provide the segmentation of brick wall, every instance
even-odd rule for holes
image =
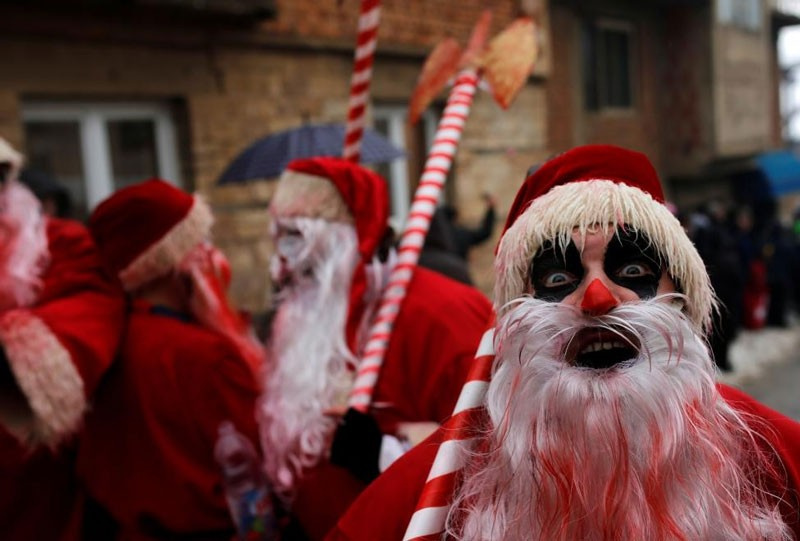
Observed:
[[[518,14],[517,2],[509,0],[494,1],[489,4],[483,0],[438,1],[424,0],[384,0],[381,4],[381,23],[378,36],[380,49],[402,49],[413,48],[426,51],[445,36],[450,35],[463,42],[467,39],[476,20],[485,8],[491,7],[493,14],[493,33],[505,27],[512,18]],[[261,29],[265,32],[280,36],[339,41],[349,45],[354,42],[359,2],[353,0],[277,0],[277,20],[264,22]]]
[[[548,110],[546,93],[542,84],[530,83],[522,90],[508,110],[503,110],[486,94],[480,93],[475,101],[471,115],[463,136],[456,163],[456,203],[460,212],[460,219],[465,225],[476,226],[482,217],[485,207],[481,195],[485,192],[492,194],[497,200],[498,223],[491,239],[471,251],[469,261],[473,279],[478,287],[490,294],[493,281],[493,256],[507,212],[529,167],[545,159],[550,152],[547,145]]]

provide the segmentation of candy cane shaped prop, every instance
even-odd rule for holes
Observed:
[[[450,168],[479,80],[478,68],[469,66],[462,70],[450,95],[414,198],[406,227],[401,238],[397,263],[392,270],[377,316],[371,327],[367,342],[348,401],[350,407],[365,413],[368,409],[397,315],[411,279],[445,180]],[[524,46],[499,62],[501,69],[495,71],[506,84],[500,88],[506,104],[510,102],[512,97],[505,94],[510,91],[516,94],[532,68],[535,52],[526,55]],[[481,49],[491,20],[489,13],[485,12],[476,26],[465,55],[470,63],[484,63],[475,52]],[[418,95],[425,94],[424,100],[430,100],[437,93],[432,88],[431,79],[438,76],[427,61],[421,80],[414,97],[410,108],[412,115],[423,108]],[[504,44],[509,42],[508,33],[533,32],[533,23],[529,18],[513,22],[509,29],[494,39],[493,44],[502,38]],[[438,69],[453,69],[441,58],[452,57],[451,53],[437,56],[439,48],[431,56],[439,59]],[[519,70],[520,62],[512,62],[517,58],[524,58],[523,69]],[[491,45],[487,53],[492,51]]]
[[[434,541],[442,538],[453,495],[470,450],[471,431],[476,415],[480,410],[488,387],[494,356],[494,332],[491,328],[485,334],[479,346],[473,366],[463,388],[452,417],[445,424],[446,439],[441,443],[411,519],[404,536],[404,541]],[[519,77],[530,72],[532,65],[528,66],[512,53],[521,46],[531,48],[534,60],[537,52],[533,21],[523,19],[514,22],[509,29],[494,40],[482,60],[486,78],[492,86],[493,93],[498,102],[505,107],[510,103],[508,92],[522,85]]]
[[[377,36],[380,17],[380,0],[362,0],[358,25],[358,33],[353,72],[351,79],[350,94],[343,154],[345,159],[355,162],[360,161],[360,149],[365,123],[366,108],[369,96],[369,90],[372,74],[372,69],[377,42]]]
[[[414,513],[409,522],[403,541],[439,540],[444,528],[451,498],[458,481],[458,473],[464,466],[468,451],[468,443],[472,436],[470,431],[487,390],[494,358],[494,328],[489,328],[484,334],[477,351],[476,356],[451,417],[446,422],[442,428],[449,436],[443,441],[438,450]]]
[[[408,221],[399,245],[397,262],[393,268],[375,320],[372,325],[363,356],[360,362],[355,383],[349,398],[349,406],[363,412],[368,409],[395,321],[421,251],[443,186],[450,168],[477,88],[478,76],[475,69],[466,69],[459,76],[449,97],[422,174],[411,208]]]
[[[395,322],[419,257],[428,230],[470,109],[479,78],[476,68],[470,65],[462,71],[450,93],[416,192],[398,250],[398,260],[392,270],[375,319],[370,330],[365,348],[360,361],[354,385],[348,398],[348,406],[362,412],[368,411]],[[413,121],[446,83],[448,78],[459,67],[459,57],[464,58],[456,41],[448,39],[436,48],[426,62],[409,107],[410,117]],[[470,43],[472,49],[481,49],[492,16],[486,10],[474,29]]]

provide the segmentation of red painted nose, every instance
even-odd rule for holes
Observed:
[[[618,305],[619,303],[606,286],[600,279],[595,279],[589,285],[584,294],[581,305],[581,309],[586,313],[590,315],[597,316],[605,314]]]

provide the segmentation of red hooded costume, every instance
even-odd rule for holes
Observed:
[[[32,305],[0,311],[0,337],[2,400],[0,412],[0,530],[3,539],[25,541],[34,539],[65,540],[79,539],[84,499],[74,474],[75,439],[98,383],[114,357],[124,324],[124,297],[118,284],[104,269],[95,246],[85,228],[76,222],[46,218],[44,223],[49,261],[40,276],[41,286]],[[5,184],[14,182],[23,158],[0,138],[0,163],[11,165]]]
[[[261,389],[257,386],[258,359],[244,354],[233,340],[194,321],[189,315],[136,298],[132,301],[128,324],[118,362],[110,372],[87,419],[78,457],[79,473],[92,497],[118,524],[118,539],[231,539],[234,529],[224,496],[220,468],[213,455],[219,425],[228,419],[253,442],[258,442],[254,408]],[[109,266],[116,272],[129,292],[174,270],[189,252],[208,237],[212,219],[206,203],[156,178],[119,191],[97,207],[90,220],[90,228]]]

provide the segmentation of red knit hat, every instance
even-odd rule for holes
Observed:
[[[648,236],[665,262],[669,273],[687,297],[686,312],[699,327],[708,328],[714,304],[714,296],[704,264],[682,226],[665,205],[661,184],[651,163],[644,154],[609,145],[587,145],[570,150],[548,161],[528,176],[519,191],[510,211],[495,259],[495,307],[500,309],[508,302],[529,290],[528,278],[531,262],[538,249],[546,242],[553,242],[565,249],[569,243],[576,227],[583,236],[590,227],[600,224],[615,227],[623,225],[642,232]]]
[[[329,156],[295,160],[290,162],[280,179],[279,184],[270,204],[272,214],[285,217],[307,217],[354,224],[358,240],[360,260],[354,272],[350,294],[350,310],[347,327],[348,342],[353,348],[356,334],[364,308],[363,297],[367,286],[364,266],[370,262],[386,232],[389,213],[388,194],[386,182],[379,174],[350,161]]]
[[[209,207],[200,198],[191,195],[156,177],[117,191],[96,208],[89,219],[88,226],[108,266],[118,277],[127,291],[133,290],[144,284],[169,272],[199,243],[208,237],[213,220]]]

